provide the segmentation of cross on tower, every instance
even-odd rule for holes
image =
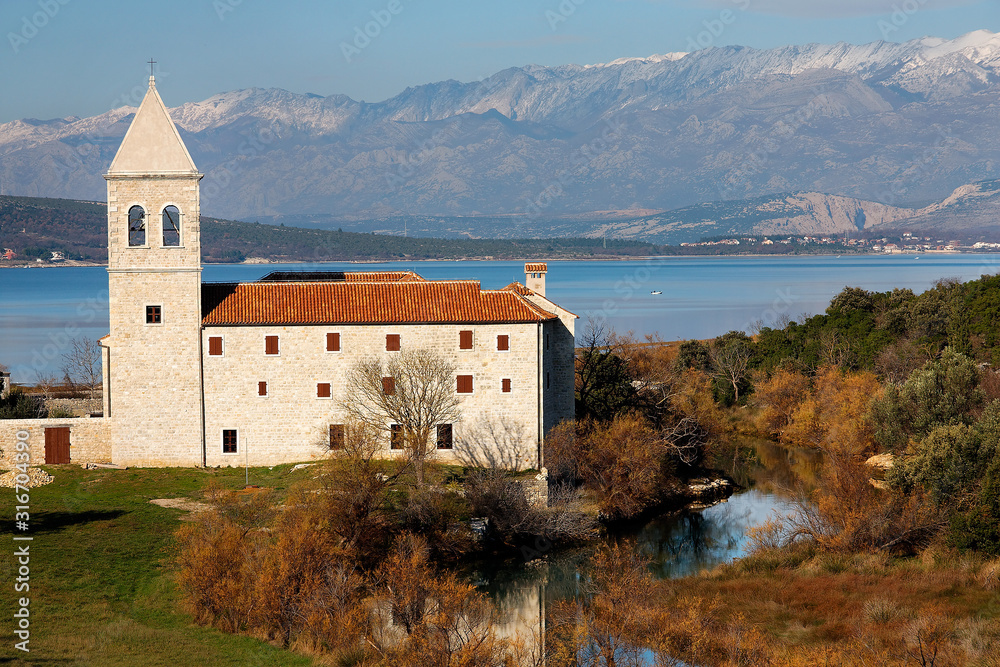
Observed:
[[[153,74],[153,66],[156,62],[151,58],[148,62],[149,65],[150,63],[150,75],[152,78]]]

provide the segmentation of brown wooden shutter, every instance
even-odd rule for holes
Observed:
[[[402,426],[399,424],[391,424],[390,429],[390,448],[394,450],[398,450],[403,448],[403,435]]]
[[[331,398],[331,383],[317,383],[317,398]]]
[[[386,334],[386,351],[400,351],[400,334]]]
[[[395,395],[395,383],[393,377],[382,377],[382,390],[385,395]]]
[[[473,332],[468,330],[458,332],[460,335],[459,345],[460,349],[465,350],[469,350],[473,349]]]
[[[219,336],[209,337],[209,356],[221,356],[223,353],[223,338]]]
[[[345,445],[345,426],[341,424],[331,424],[329,427],[329,439],[330,437],[329,448],[332,450],[343,449]]]
[[[459,375],[457,378],[457,393],[473,393],[473,375]]]
[[[327,341],[327,351],[332,352],[337,352],[341,350],[340,333],[327,333],[326,337]]]
[[[497,335],[497,351],[509,351],[509,335]]]
[[[511,379],[502,379],[502,393],[511,393]]]
[[[275,335],[270,335],[265,337],[265,354],[270,355],[279,355],[279,338]]]
[[[265,381],[259,381],[258,384],[258,395],[264,397],[268,395],[268,383]]]

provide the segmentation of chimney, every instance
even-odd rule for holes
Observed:
[[[547,270],[547,263],[526,263],[525,268],[526,280],[525,285],[540,296],[545,297],[545,278]]]

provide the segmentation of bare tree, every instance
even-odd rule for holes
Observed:
[[[393,425],[398,431],[399,443],[404,453],[413,461],[419,487],[424,485],[423,462],[435,450],[436,440],[432,441],[431,435],[438,424],[452,424],[460,418],[460,399],[457,393],[455,366],[438,354],[429,350],[418,349],[402,352],[387,359],[378,357],[363,359],[348,371],[348,399],[343,407],[353,419],[390,434],[390,442],[394,436]]]
[[[712,347],[711,351],[712,369],[712,377],[726,381],[733,385],[735,401],[739,402],[739,384],[746,378],[751,358],[751,351],[749,347],[739,342],[730,342],[730,343]]]
[[[103,380],[102,371],[101,347],[97,341],[83,337],[75,337],[69,341],[69,350],[62,355],[65,363],[62,370],[68,379],[87,388],[89,393],[90,411],[96,408],[96,395],[98,387],[102,385]]]

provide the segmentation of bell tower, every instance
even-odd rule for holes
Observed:
[[[106,405],[111,422],[112,458],[114,463],[137,466],[191,466],[203,464],[201,345],[201,274],[199,173],[156,89],[154,77],[149,77],[149,88],[107,173],[108,227],[108,262],[110,305],[110,336],[107,342],[108,381]]]

